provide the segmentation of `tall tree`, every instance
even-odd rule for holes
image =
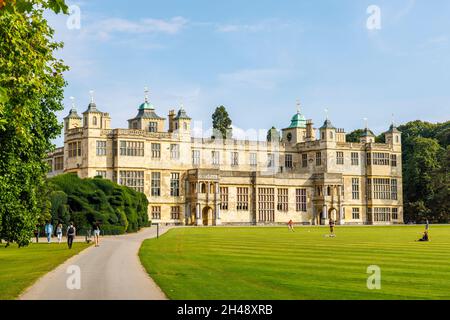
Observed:
[[[45,177],[48,167],[43,160],[46,156],[46,152],[54,147],[50,141],[60,135],[61,127],[54,112],[62,109],[63,89],[66,84],[62,73],[68,69],[61,60],[55,58],[54,52],[62,47],[62,43],[52,41],[54,30],[50,28],[43,16],[46,9],[51,9],[57,13],[61,11],[67,13],[67,7],[63,0],[15,0],[1,3],[5,6],[0,11],[0,82],[0,237],[8,243],[16,242],[21,246],[27,245],[32,237],[33,230],[43,213],[48,213],[47,198],[39,196],[45,191]]]
[[[212,116],[213,124],[213,128],[217,133],[217,131],[221,133],[223,139],[224,138],[230,138],[231,136],[231,126],[232,122],[226,109],[223,105],[221,105],[215,109],[215,111]]]

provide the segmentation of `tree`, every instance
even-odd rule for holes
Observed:
[[[357,129],[346,135],[346,141],[349,142],[360,142],[360,138],[364,132],[364,130],[362,129]]]
[[[215,111],[212,116],[213,124],[213,129],[216,131],[220,132],[223,138],[229,138],[231,135],[231,126],[232,122],[226,109],[222,104],[221,106],[217,107]]]
[[[43,161],[47,152],[53,148],[51,141],[60,134],[61,128],[54,111],[62,110],[63,89],[66,84],[61,74],[69,68],[53,56],[55,51],[63,45],[52,40],[54,32],[48,25],[43,16],[45,10],[50,9],[56,12],[67,12],[67,7],[63,0],[15,0],[1,3],[5,6],[0,11],[0,95],[0,237],[8,243],[17,242],[19,246],[28,245],[36,225],[42,215],[48,213],[48,205],[46,197],[41,197],[41,193],[45,192],[45,176],[49,167]]]

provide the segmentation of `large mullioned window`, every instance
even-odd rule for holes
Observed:
[[[274,188],[258,188],[258,194],[259,216],[259,222],[275,222],[275,201]]]
[[[222,210],[228,210],[228,187],[220,187],[220,195],[221,205],[220,205]]]
[[[81,156],[81,141],[78,141],[74,142],[68,143],[68,157],[70,158],[74,157]]]
[[[152,172],[151,175],[151,196],[160,196],[161,194],[161,173],[159,172]]]
[[[97,140],[96,143],[96,155],[99,156],[106,156],[106,146],[107,142],[102,140]]]
[[[136,156],[143,157],[144,155],[144,142],[138,141],[126,141],[122,140],[121,142],[120,140],[120,155],[123,156]]]
[[[249,188],[247,187],[237,187],[237,210],[248,211],[249,205]]]
[[[122,171],[122,169],[119,173],[119,184],[130,187],[131,188],[139,192],[144,192],[144,171]]]
[[[301,212],[306,212],[307,210],[307,204],[306,189],[302,188],[300,189],[296,189],[296,211]]]
[[[278,191],[278,203],[277,207],[278,211],[287,212],[288,210],[288,188],[279,188]]]
[[[180,194],[180,187],[179,189],[180,183],[180,174],[178,173],[171,173],[170,190],[170,195],[178,197]]]

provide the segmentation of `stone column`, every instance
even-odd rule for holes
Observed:
[[[220,225],[221,223],[220,209],[220,205],[218,202],[215,206],[215,213],[216,221],[216,225]]]
[[[203,225],[203,222],[201,216],[200,208],[200,204],[198,202],[196,205],[196,225],[198,226]]]
[[[343,206],[340,206],[339,211],[340,209],[340,224],[343,225],[345,224],[345,212]]]

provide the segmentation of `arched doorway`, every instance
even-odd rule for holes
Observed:
[[[213,211],[211,207],[207,206],[203,208],[202,214],[202,218],[203,224],[204,226],[211,225],[212,225],[213,217],[212,218]]]

